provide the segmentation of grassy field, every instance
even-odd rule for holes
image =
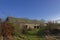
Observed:
[[[20,35],[21,37],[16,36],[15,39],[16,40],[45,40],[44,37],[33,36],[27,35]]]
[[[40,30],[38,29],[34,29],[36,30],[29,31],[28,30],[26,34],[22,34],[16,33],[15,39],[16,38],[15,40],[45,40],[45,37],[39,36],[38,37],[37,32]]]

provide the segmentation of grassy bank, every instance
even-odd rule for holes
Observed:
[[[25,34],[21,34],[17,32],[18,33],[15,32],[16,39],[19,40],[45,40],[45,38],[43,32],[44,29],[35,29],[31,31],[26,31],[26,33]]]

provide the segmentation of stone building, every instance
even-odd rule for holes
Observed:
[[[40,28],[40,24],[24,24],[28,30],[30,27],[30,29],[39,28]]]
[[[21,18],[17,18],[11,17],[7,17],[6,21],[10,22],[11,23],[18,24],[16,25],[20,26],[20,28],[26,27],[27,29],[31,28],[32,29],[36,28],[40,28],[40,26],[46,26],[46,24],[41,22],[42,21],[33,20]]]

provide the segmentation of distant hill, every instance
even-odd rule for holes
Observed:
[[[8,21],[12,23],[32,23],[37,24],[44,23],[44,21],[42,20],[34,20],[23,18],[18,18],[12,17],[8,17],[7,16],[6,21]]]

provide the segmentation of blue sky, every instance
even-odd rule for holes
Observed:
[[[60,0],[0,0],[0,18],[7,18],[5,17],[10,16],[20,18],[25,18],[36,19],[41,20],[39,19],[51,20],[55,20],[60,19]]]

